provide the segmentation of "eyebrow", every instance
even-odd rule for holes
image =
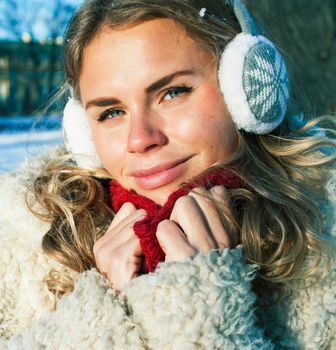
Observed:
[[[180,76],[187,75],[193,75],[195,71],[191,70],[181,70],[183,71],[178,71],[168,75],[156,81],[146,88],[145,91],[146,94],[150,94],[169,84],[171,81]],[[104,107],[122,103],[119,99],[112,97],[100,97],[95,99],[94,99],[86,103],[85,108],[86,109],[87,109],[93,106],[100,107]]]

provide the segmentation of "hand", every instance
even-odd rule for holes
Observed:
[[[114,289],[120,290],[125,284],[138,275],[144,264],[144,256],[140,245],[140,241],[133,231],[133,226],[135,222],[143,220],[147,212],[142,209],[137,210],[133,204],[127,202],[122,206],[113,219],[112,222],[104,236],[103,236],[95,242],[93,249],[97,267],[100,273],[108,279]]]
[[[209,190],[199,187],[192,190],[187,196],[181,197],[177,200],[174,207],[169,220],[165,220],[159,223],[156,234],[160,244],[166,255],[165,261],[168,262],[180,261],[184,260],[188,257],[196,255],[199,252],[206,253],[213,249],[222,249],[235,246],[238,242],[238,237],[234,237],[230,238],[223,225],[215,207],[203,194],[207,194],[213,197],[222,203],[226,201],[227,196],[226,189],[222,186],[215,186]]]

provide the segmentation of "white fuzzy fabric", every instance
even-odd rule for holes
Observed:
[[[32,185],[32,180],[41,170],[41,165],[51,158],[61,154],[65,151],[56,149],[38,159],[31,158],[25,162],[20,172],[1,175],[0,186],[1,199],[0,204],[0,339],[11,337],[13,333],[30,326],[34,319],[41,317],[48,310],[53,308],[55,301],[54,296],[48,292],[43,279],[51,268],[56,268],[61,271],[67,271],[64,267],[48,259],[41,249],[41,240],[44,234],[49,228],[48,224],[37,219],[28,209],[25,204],[27,187]]]
[[[241,349],[303,349],[320,350],[334,349],[336,344],[336,278],[334,270],[328,279],[301,291],[292,297],[267,309],[255,306],[256,297],[251,290],[251,282],[255,275],[256,267],[246,264],[240,247],[222,252],[214,250],[205,256],[201,254],[178,263],[161,263],[156,272],[133,279],[119,296],[110,288],[94,269],[81,274],[72,273],[46,257],[40,246],[41,238],[49,226],[35,218],[24,205],[25,188],[40,171],[41,164],[30,162],[31,167],[27,167],[17,174],[2,175],[0,181],[1,208],[0,217],[0,349],[58,349],[130,349],[190,350]],[[54,312],[54,296],[47,290],[43,279],[51,268],[62,269],[73,276],[77,275],[74,291],[59,301]],[[329,184],[333,197],[336,189],[335,181],[331,179]]]
[[[91,129],[89,123],[88,116],[80,102],[71,97],[66,105],[63,112],[63,132],[65,144],[68,151],[79,166],[86,168],[100,167],[101,163],[97,154],[95,146],[93,141]]]
[[[273,348],[270,342],[256,325],[254,310],[255,295],[251,291],[251,280],[255,277],[256,266],[246,265],[241,248],[231,250],[226,249],[222,252],[214,250],[205,256],[200,254],[183,262],[169,264],[161,263],[154,274],[145,275],[133,280],[125,290],[128,302],[132,308],[134,319],[143,326],[148,335],[148,345],[150,349],[177,349],[181,350],[212,349],[244,349],[268,350]]]
[[[222,92],[229,111],[232,118],[238,129],[241,129],[258,134],[265,134],[276,128],[282,121],[283,117],[271,123],[265,123],[257,120],[250,108],[243,85],[243,75],[245,58],[249,50],[258,43],[263,42],[273,47],[273,44],[263,36],[254,36],[244,33],[240,33],[227,45],[221,57],[218,73],[220,88]]]

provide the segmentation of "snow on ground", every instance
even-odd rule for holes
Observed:
[[[24,117],[20,116],[13,117],[0,117],[0,172],[16,170],[28,155],[37,155],[46,147],[61,144],[62,142],[61,122],[59,117],[45,117],[37,122],[35,118]]]

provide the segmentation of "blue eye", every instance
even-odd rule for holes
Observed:
[[[98,118],[97,121],[100,122],[104,121],[106,119],[113,119],[117,117],[119,117],[124,114],[124,111],[119,109],[117,109],[111,108],[113,109],[109,109],[101,113]]]
[[[179,86],[177,87],[171,87],[166,90],[165,91],[164,95],[163,100],[171,100],[176,98],[180,96],[185,93],[189,93],[193,90],[192,89],[191,87],[183,86]]]

